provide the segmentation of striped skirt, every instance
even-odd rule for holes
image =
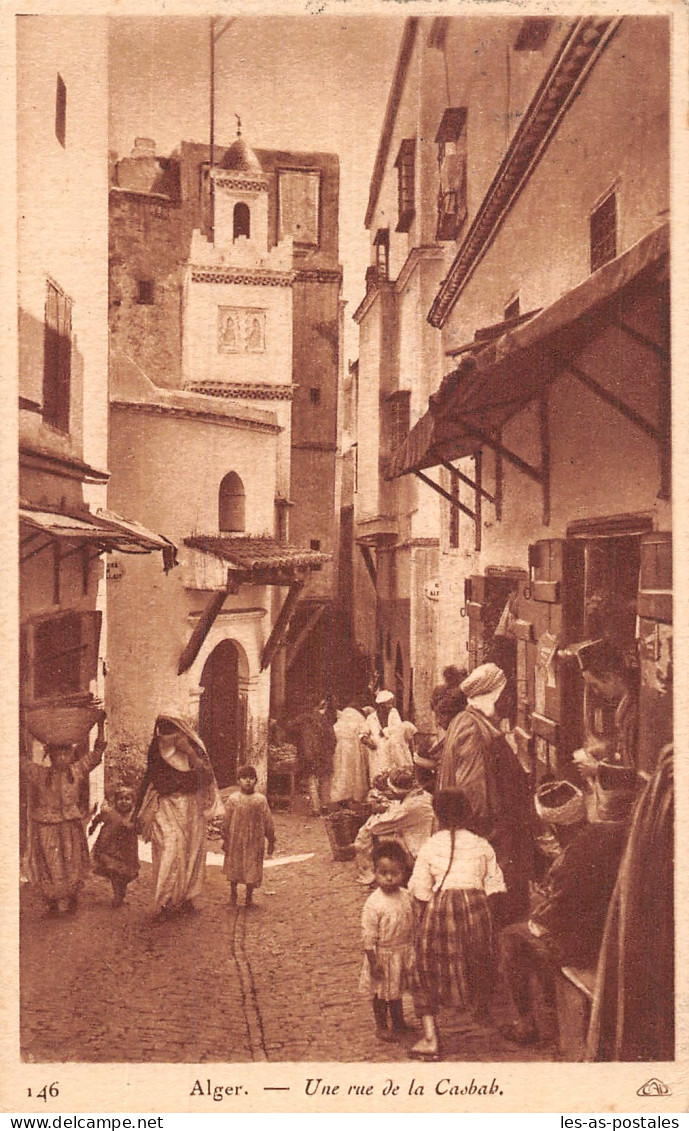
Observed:
[[[493,927],[487,896],[482,890],[470,889],[442,890],[432,896],[424,916],[416,942],[417,973],[421,994],[430,1013],[440,1005],[457,1006],[465,1008],[486,1006],[493,985],[494,969]]]
[[[39,887],[45,899],[51,901],[63,900],[75,896],[89,872],[90,864],[87,840],[82,820],[76,819],[54,823],[32,822],[29,862],[29,878]]]

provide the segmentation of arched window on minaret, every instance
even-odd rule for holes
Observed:
[[[233,239],[236,240],[240,235],[250,239],[250,210],[248,205],[243,202],[239,202],[234,206],[233,221]]]
[[[245,528],[245,493],[242,481],[237,472],[231,471],[222,479],[219,490],[218,521],[219,532],[243,532]]]

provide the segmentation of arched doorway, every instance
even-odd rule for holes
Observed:
[[[207,659],[202,672],[200,683],[203,689],[199,707],[199,724],[200,734],[207,748],[216,776],[219,787],[223,788],[235,783],[238,760],[243,756],[246,719],[246,702],[239,689],[239,651],[235,643],[230,640],[222,640]]]

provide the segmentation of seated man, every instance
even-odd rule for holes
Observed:
[[[355,840],[356,857],[359,871],[358,883],[371,884],[374,879],[373,857],[375,840],[381,838],[397,840],[403,846],[411,868],[421,846],[431,834],[434,817],[432,798],[416,781],[413,770],[402,768],[389,772],[387,791],[392,799],[387,809],[383,810],[379,807],[360,829]]]
[[[601,764],[595,784],[599,819],[589,824],[583,793],[568,781],[552,782],[540,786],[535,795],[536,810],[543,823],[551,828],[562,850],[546,873],[543,895],[528,921],[511,924],[500,932],[498,943],[501,968],[516,1016],[514,1021],[500,1030],[508,1040],[525,1045],[535,1043],[538,1038],[531,997],[531,974],[536,973],[546,989],[551,988],[555,966],[592,967],[597,962],[607,911],[628,831],[627,820],[636,789],[636,775],[625,768]]]
[[[595,773],[595,761],[603,759],[631,767],[637,765],[639,712],[638,699],[638,674],[629,668],[621,651],[609,640],[599,639],[570,646],[568,651],[575,654],[588,692],[592,692],[599,702],[615,708],[611,733],[604,735],[589,733],[584,751],[578,751],[575,756],[583,772],[587,773],[587,765]],[[592,708],[590,702],[587,708],[587,715],[591,715]]]

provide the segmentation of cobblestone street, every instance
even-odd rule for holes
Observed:
[[[362,960],[359,935],[360,911],[368,892],[355,883],[355,865],[333,861],[322,820],[277,812],[276,864],[267,868],[253,910],[244,909],[231,907],[221,867],[211,861],[199,913],[164,922],[153,919],[150,908],[150,865],[144,862],[124,908],[112,910],[110,884],[94,875],[88,881],[76,917],[47,918],[42,903],[27,885],[22,890],[21,939],[22,1016],[21,1037],[23,1058],[33,1061],[141,1062],[356,1061],[387,1062],[407,1060],[414,1033],[404,1045],[381,1043],[375,1039],[369,1001],[356,992]],[[494,1029],[481,1028],[459,1016],[443,1024],[444,1058],[454,1061],[552,1060],[555,1054],[549,1044],[528,1050],[513,1048]],[[492,1014],[496,1025],[504,1019],[504,1006],[497,995]],[[279,864],[280,857],[313,852],[309,859]],[[408,1023],[415,1021],[410,1000],[404,1006]]]

